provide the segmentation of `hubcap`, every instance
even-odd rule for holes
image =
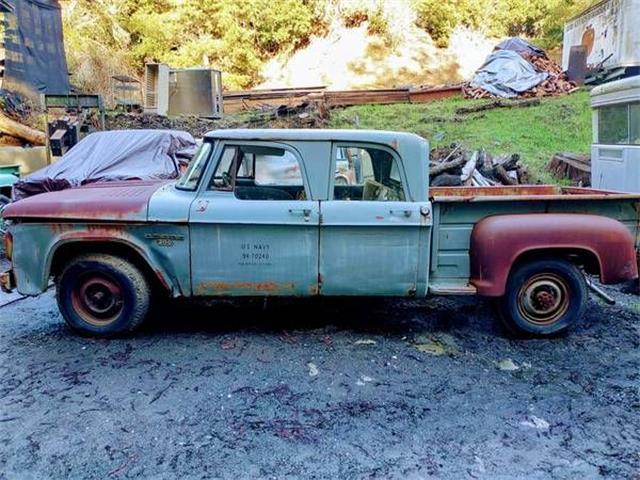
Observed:
[[[568,309],[569,305],[569,290],[565,281],[560,277],[551,273],[543,273],[532,277],[520,288],[518,296],[518,308],[520,313],[526,320],[539,325],[548,325],[554,323],[564,315]]]
[[[90,272],[80,277],[73,290],[72,295],[72,304],[77,313],[87,322],[99,326],[103,326],[115,320],[121,312],[123,307],[122,292],[119,283],[106,274],[95,272]]]

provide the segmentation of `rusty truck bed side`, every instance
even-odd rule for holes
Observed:
[[[554,213],[563,214],[596,215],[616,220],[625,226],[635,240],[636,249],[640,248],[640,195],[583,188],[542,185],[526,186],[466,187],[444,187],[430,188],[429,195],[433,203],[433,218],[434,230],[431,250],[430,283],[432,292],[447,293],[476,293],[476,288],[469,283],[471,272],[470,252],[472,231],[476,224],[487,217],[499,215],[520,215]],[[518,225],[514,223],[513,228],[518,230]]]

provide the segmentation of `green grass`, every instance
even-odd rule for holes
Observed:
[[[545,182],[557,182],[546,171],[546,165],[554,153],[564,151],[588,154],[591,141],[591,115],[588,92],[580,91],[567,96],[546,98],[537,106],[518,108],[499,108],[466,115],[456,115],[456,108],[474,106],[488,100],[466,100],[461,97],[455,97],[435,102],[420,104],[364,105],[337,110],[332,113],[330,124],[332,128],[380,129],[413,132],[429,140],[432,147],[460,142],[472,149],[484,148],[492,154],[519,153],[524,164],[528,166],[533,178]]]

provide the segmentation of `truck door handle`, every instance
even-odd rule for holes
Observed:
[[[307,222],[309,221],[309,218],[311,214],[311,209],[304,208],[302,209],[289,209],[289,213],[295,215],[303,215],[304,217],[304,221]]]
[[[409,217],[412,215],[412,211],[407,209],[403,210],[391,210],[388,212],[392,215],[401,215],[408,218]]]

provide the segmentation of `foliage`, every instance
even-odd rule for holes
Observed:
[[[380,37],[389,45],[413,22],[413,15],[418,26],[427,31],[440,46],[445,46],[452,31],[458,25],[465,25],[495,35],[521,35],[542,37],[544,46],[556,45],[561,37],[563,21],[587,6],[590,0],[392,0],[210,0],[63,0],[63,17],[67,53],[74,83],[87,91],[109,92],[110,76],[116,74],[141,74],[144,63],[150,61],[164,62],[177,67],[208,66],[222,70],[225,87],[229,89],[248,88],[260,82],[260,73],[265,62],[276,55],[291,52],[307,43],[310,36],[326,34],[328,26],[337,20],[349,29],[366,23],[368,34]]]
[[[462,116],[456,113],[456,109],[469,106],[469,101],[459,97],[421,104],[366,105],[352,107],[333,112],[330,124],[331,128],[355,128],[406,131],[416,133],[428,139],[433,147],[459,142],[463,142],[470,148],[477,149],[484,148],[492,154],[519,153],[535,179],[545,182],[555,182],[544,168],[554,153],[564,151],[588,154],[591,141],[591,112],[588,92],[582,91],[570,95],[541,99],[541,105],[523,108],[497,108],[480,113]]]
[[[414,0],[414,7],[417,15],[416,24],[429,33],[439,46],[446,46],[453,29],[459,25],[480,29],[491,35],[498,36],[516,36],[520,35],[545,38],[547,46],[556,45],[561,41],[563,24],[567,19],[588,7],[594,0]]]
[[[105,55],[105,50],[124,60],[124,64],[140,66],[149,61],[165,62],[179,67],[208,65],[224,70],[226,87],[245,88],[258,81],[262,63],[269,57],[280,52],[294,49],[304,43],[314,31],[317,17],[316,0],[256,0],[248,1],[226,0],[72,0],[65,5],[64,22],[68,53],[72,67],[84,61],[102,59],[107,63],[112,55]]]

